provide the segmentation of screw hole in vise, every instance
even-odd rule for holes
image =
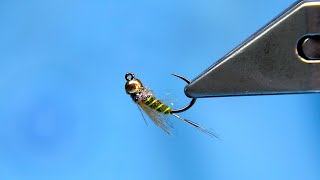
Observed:
[[[320,63],[320,34],[309,34],[302,36],[297,43],[296,52],[301,61],[308,63],[314,64],[315,63]]]

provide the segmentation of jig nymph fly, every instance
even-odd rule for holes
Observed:
[[[181,120],[195,127],[205,133],[213,137],[218,137],[216,134],[204,128],[196,123],[181,117],[176,114],[177,113],[184,111],[188,109],[195,103],[196,99],[192,99],[189,105],[183,108],[176,110],[165,104],[160,100],[156,98],[153,92],[145,86],[144,87],[142,83],[139,79],[135,78],[134,74],[128,72],[125,76],[126,81],[125,88],[126,93],[130,95],[132,99],[138,106],[142,114],[143,118],[144,118],[141,108],[155,124],[161,128],[170,135],[172,135],[170,131],[169,132],[169,127],[172,127],[172,124],[168,118],[168,115],[172,115]],[[188,83],[190,83],[189,80],[179,75],[173,74],[175,76],[182,79]]]

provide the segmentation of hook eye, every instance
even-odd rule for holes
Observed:
[[[172,108],[171,113],[178,113],[183,112],[187,110],[193,106],[196,101],[196,98],[192,98],[192,99],[189,104],[182,108],[178,109],[173,109]],[[180,75],[176,74],[172,74],[172,75],[177,77],[183,80],[189,84],[191,83],[191,81],[184,77]]]
[[[135,75],[134,77],[134,73],[128,72],[127,72],[125,76],[125,79],[128,81],[132,80],[133,78],[134,80]]]
[[[299,39],[297,43],[297,47],[296,50],[298,57],[299,55],[300,60],[306,63],[320,63],[320,34],[307,34]]]

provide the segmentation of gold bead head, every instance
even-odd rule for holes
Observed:
[[[132,79],[126,82],[125,87],[126,93],[129,94],[134,94],[138,93],[142,90],[143,86],[140,80],[139,80],[135,78]]]

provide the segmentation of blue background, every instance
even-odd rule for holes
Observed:
[[[1,0],[0,6],[0,179],[4,180],[103,179],[162,179],[201,179],[205,180],[220,179],[263,180],[304,179],[313,180],[320,179],[320,153],[319,95],[296,95],[199,99],[193,108],[180,115],[214,130],[222,140],[213,139],[175,118],[170,119],[174,122],[173,137],[168,136],[151,122],[146,126],[138,109],[124,90],[125,81],[124,76],[127,71],[131,71],[161,97],[174,99],[174,107],[180,107],[189,101],[183,94],[184,83],[169,74],[178,73],[192,79],[293,3],[294,0],[273,0],[265,1],[243,0],[212,1],[208,0],[188,1],[157,0],[153,1],[130,0],[108,1],[91,0],[87,1],[41,1],[33,0],[27,1]]]

